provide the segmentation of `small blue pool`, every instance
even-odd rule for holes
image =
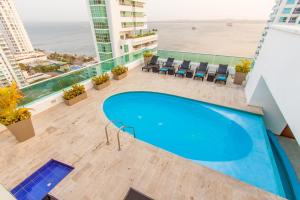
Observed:
[[[40,200],[44,198],[61,180],[71,172],[74,168],[65,164],[62,163],[55,160],[51,160],[48,162],[29,177],[27,178],[21,183],[13,189],[12,188],[11,192],[17,199],[18,200]]]
[[[136,137],[141,140],[198,163],[233,177],[237,179],[281,196],[285,196],[280,178],[270,146],[263,120],[261,116],[193,100],[176,96],[158,93],[148,92],[128,92],[115,95],[107,99],[104,103],[103,109],[107,117],[111,120],[117,120],[123,122],[123,124],[134,127],[136,131]],[[122,124],[114,124],[119,127]]]

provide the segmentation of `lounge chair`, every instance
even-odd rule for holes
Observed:
[[[186,74],[189,69],[190,71],[191,66],[190,65],[191,61],[188,61],[184,60],[183,62],[179,67],[176,73],[175,74],[176,77],[178,75],[184,77]]]
[[[152,60],[142,68],[142,71],[145,70],[149,71],[148,72],[154,68],[152,67],[159,67],[158,62],[158,58],[160,57],[156,56],[154,56],[150,59]]]
[[[174,64],[174,60],[176,59],[172,58],[168,58],[166,62],[167,63],[162,64],[164,65],[159,69],[159,72],[161,72],[165,74],[166,74],[170,71],[175,71]]]
[[[195,76],[194,74],[194,79],[201,79],[203,81],[208,71],[208,63],[206,62],[201,62],[200,64],[196,69]]]
[[[220,64],[218,69],[217,70],[215,79],[215,83],[220,82],[224,82],[225,84],[226,85],[229,73],[228,70],[228,65],[226,65]]]

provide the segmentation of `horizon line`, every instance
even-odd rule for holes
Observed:
[[[148,23],[155,22],[197,22],[206,21],[204,22],[211,21],[230,21],[234,22],[235,21],[239,22],[243,21],[247,22],[253,22],[257,21],[261,22],[265,22],[268,20],[266,19],[227,19],[223,18],[225,19],[211,19],[193,20],[185,19],[167,20],[149,20]],[[60,21],[37,21],[25,20],[22,22],[27,23],[36,23],[34,22],[43,23],[90,23],[90,21],[89,20],[85,21]]]

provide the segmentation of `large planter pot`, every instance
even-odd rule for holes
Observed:
[[[87,94],[85,91],[84,93],[72,99],[68,100],[64,100],[65,104],[69,106],[71,106],[87,98]]]
[[[144,57],[144,64],[146,65],[151,61],[152,57]]]
[[[94,83],[94,88],[97,90],[101,90],[109,86],[110,85],[110,81],[108,81],[99,85],[95,85]]]
[[[27,119],[8,126],[7,127],[12,134],[14,135],[18,142],[22,142],[27,140],[35,136],[35,134],[31,119]]]
[[[235,75],[234,80],[234,84],[241,85],[242,85],[244,80],[246,79],[247,73],[236,72]]]
[[[113,75],[113,77],[115,80],[119,80],[123,79],[127,76],[127,72],[125,73],[124,73],[120,75]]]

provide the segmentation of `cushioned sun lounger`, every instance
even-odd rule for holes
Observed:
[[[145,70],[149,72],[151,70],[155,67],[159,67],[158,62],[158,58],[160,57],[156,56],[153,56],[151,59],[151,61],[141,69],[144,70]]]
[[[161,72],[167,74],[168,71],[172,69],[174,69],[174,60],[176,59],[172,58],[168,58],[166,62],[166,64],[165,62],[161,68],[159,68],[159,72]]]
[[[218,69],[216,73],[215,83],[220,82],[224,82],[225,84],[226,85],[229,73],[228,69],[228,65],[226,65],[220,64]]]
[[[203,81],[207,73],[208,69],[208,63],[206,62],[201,62],[200,64],[196,69],[195,76],[194,74],[194,79],[201,79]]]
[[[187,71],[190,70],[191,65],[190,67],[190,65],[191,61],[184,60],[183,62],[179,67],[176,73],[175,72],[175,76],[178,76],[176,75],[184,77],[185,76]]]

